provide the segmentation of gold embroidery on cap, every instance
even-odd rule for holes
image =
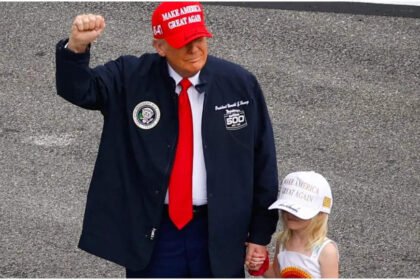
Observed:
[[[323,203],[323,207],[330,208],[331,206],[331,198],[327,197],[324,197]]]

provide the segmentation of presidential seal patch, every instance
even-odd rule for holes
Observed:
[[[134,109],[133,114],[133,118],[135,123],[139,128],[144,129],[150,129],[156,126],[160,119],[160,111],[157,105],[152,102],[148,101],[146,101],[139,103]]]

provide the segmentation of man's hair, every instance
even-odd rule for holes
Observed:
[[[310,223],[306,230],[309,235],[309,239],[307,244],[305,246],[305,250],[312,250],[314,246],[319,245],[323,242],[327,234],[328,228],[327,224],[328,220],[328,214],[320,212],[313,218],[312,218]],[[281,215],[283,230],[278,234],[277,239],[278,244],[285,248],[285,244],[290,238],[292,234],[292,230],[287,227],[283,217],[283,215]]]

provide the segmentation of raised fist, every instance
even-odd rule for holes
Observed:
[[[83,14],[75,17],[72,25],[71,32],[69,39],[68,48],[73,51],[77,53],[81,53],[85,52],[89,44],[96,40],[100,36],[103,31],[105,27],[105,21],[103,17],[99,15],[87,14]]]

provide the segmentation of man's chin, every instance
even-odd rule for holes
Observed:
[[[188,66],[188,71],[190,75],[190,76],[194,76],[196,74],[203,68],[204,64],[200,63],[202,62],[199,62],[195,63],[191,63],[189,68]]]

